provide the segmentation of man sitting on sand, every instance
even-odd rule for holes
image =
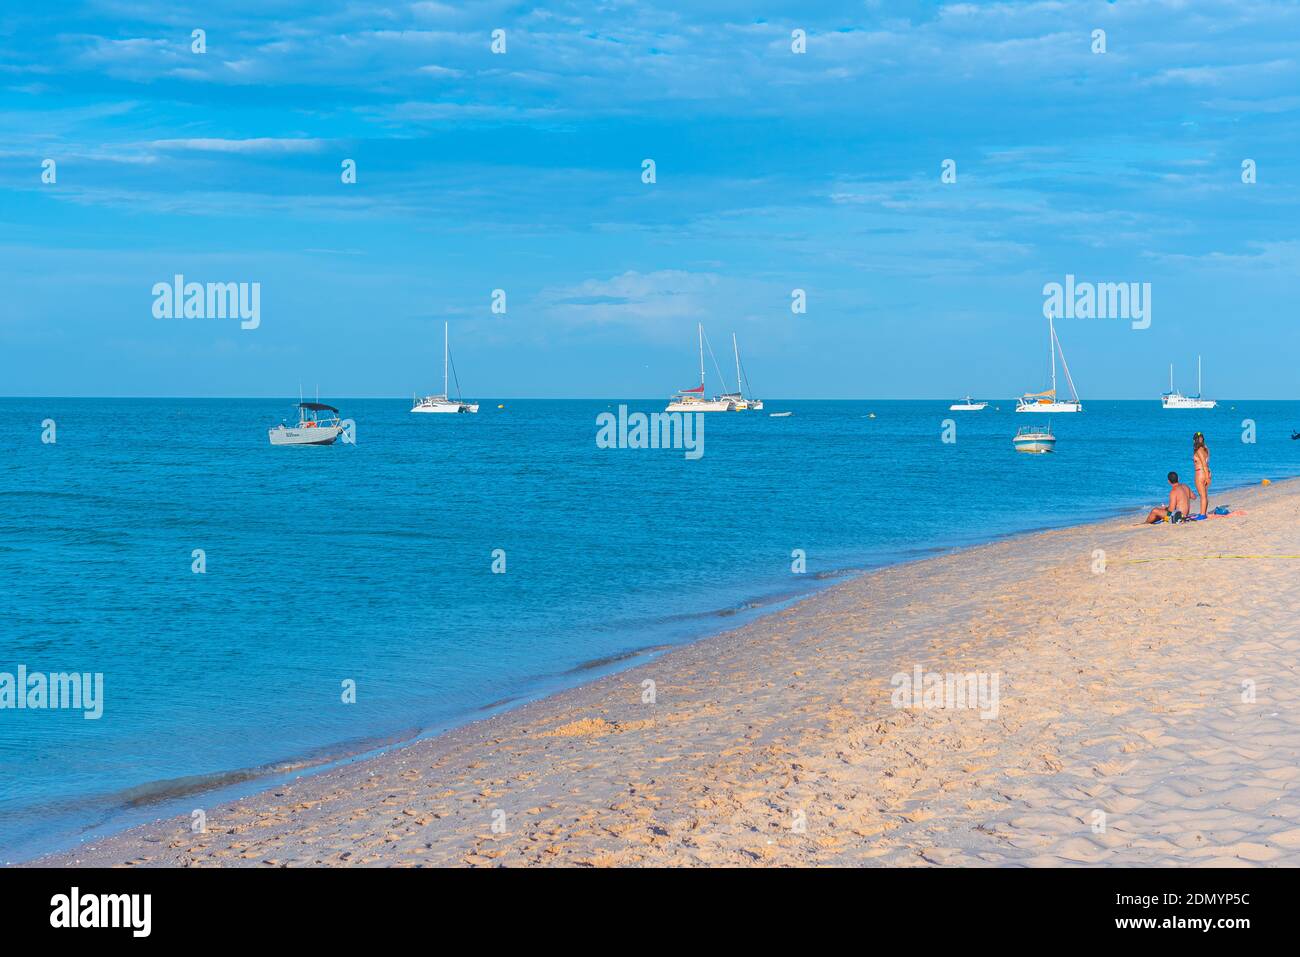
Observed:
[[[1185,484],[1180,482],[1177,472],[1170,471],[1167,476],[1169,482],[1171,486],[1167,507],[1156,507],[1152,509],[1147,518],[1145,524],[1151,524],[1158,523],[1167,519],[1172,523],[1184,521],[1189,513],[1192,495],[1191,489]]]

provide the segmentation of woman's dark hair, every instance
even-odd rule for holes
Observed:
[[[1198,431],[1193,435],[1194,450],[1205,446],[1205,439],[1203,433]]]

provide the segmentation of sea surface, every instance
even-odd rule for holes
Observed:
[[[681,450],[597,449],[596,417],[618,401],[483,400],[479,415],[415,416],[403,400],[337,400],[356,425],[355,445],[273,449],[265,429],[291,414],[290,403],[271,400],[0,399],[0,672],[98,672],[104,675],[104,716],[87,721],[78,710],[0,710],[0,862],[17,861],[146,819],[206,807],[287,773],[465,722],[732,626],[855,572],[1031,530],[1104,518],[1166,499],[1166,471],[1192,472],[1191,435],[1206,432],[1215,484],[1211,505],[1232,503],[1231,486],[1300,475],[1300,402],[1225,401],[1213,411],[1163,411],[1157,402],[1088,402],[1084,414],[1052,417],[1058,451],[1045,457],[1016,454],[1010,438],[1029,419],[1005,400],[980,413],[949,413],[946,401],[768,401],[766,411],[708,415],[701,459],[689,461]],[[662,401],[628,401],[632,411],[661,411]],[[1243,442],[1243,419],[1255,421],[1256,443]],[[54,420],[56,442],[42,442],[44,420]],[[947,419],[956,423],[955,442],[942,442]],[[194,550],[203,550],[207,570],[194,572]],[[355,682],[355,703],[344,703],[344,682]]]

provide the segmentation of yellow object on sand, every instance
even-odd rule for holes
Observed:
[[[1262,480],[1261,484],[1265,486],[1270,485],[1272,481],[1266,478]]]

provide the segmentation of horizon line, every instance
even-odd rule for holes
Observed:
[[[202,401],[225,400],[293,401],[293,396],[259,395],[193,395],[125,394],[104,395],[78,394],[70,395],[41,394],[37,395],[0,395],[0,400],[23,399],[37,400],[46,399],[136,400],[142,399]],[[953,402],[965,397],[942,396],[922,397],[873,396],[857,397],[774,397],[761,397],[763,402]],[[653,402],[666,401],[670,397],[658,396],[624,397],[612,396],[517,396],[506,395],[484,396],[469,396],[478,401],[588,401]],[[1292,398],[1255,396],[1251,397],[1214,398],[1215,403],[1264,401],[1277,402],[1300,402],[1300,397]],[[336,401],[405,400],[405,395],[380,394],[335,396]],[[1093,397],[1080,402],[1158,402],[1161,395],[1132,397]],[[974,397],[977,401],[1014,403],[1020,396],[987,398]]]

